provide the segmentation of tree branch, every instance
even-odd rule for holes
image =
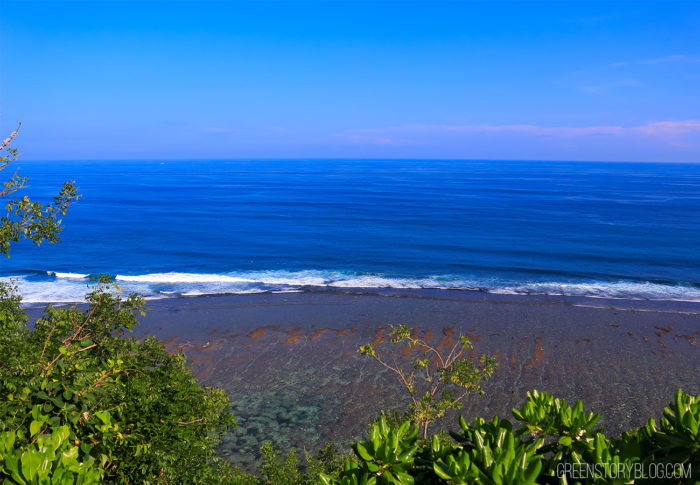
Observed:
[[[0,151],[10,144],[12,141],[16,136],[21,126],[21,122],[19,122],[17,129],[7,138],[0,145]],[[2,168],[5,168],[3,167],[8,165],[6,163]]]

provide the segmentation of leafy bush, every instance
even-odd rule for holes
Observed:
[[[601,429],[594,428],[600,416],[584,411],[580,401],[573,406],[548,394],[535,391],[528,393],[526,403],[519,409],[513,410],[513,415],[522,426],[516,429],[509,420],[495,417],[489,422],[477,417],[471,424],[460,418],[461,432],[450,432],[454,441],[447,441],[435,435],[431,441],[417,439],[417,430],[409,420],[399,426],[387,424],[383,418],[371,428],[369,441],[354,443],[355,458],[346,460],[344,471],[338,477],[320,476],[325,485],[498,484],[575,483],[697,483],[698,451],[700,444],[698,425],[700,421],[700,396],[685,395],[679,389],[674,400],[665,411],[659,427],[652,420],[644,427],[625,434],[618,440],[609,440]]]
[[[379,422],[371,427],[369,441],[353,443],[352,448],[360,461],[348,460],[340,480],[322,474],[322,478],[326,484],[392,484],[413,484],[414,480],[410,472],[414,467],[415,456],[419,448],[417,443],[418,433],[409,420],[397,427],[389,426],[383,416]]]
[[[17,297],[6,286],[3,290],[8,297],[0,305],[0,357],[0,395],[6,396],[0,403],[0,431],[14,435],[12,446],[17,453],[33,452],[39,437],[67,430],[67,441],[73,447],[68,451],[87,467],[97,464],[105,480],[124,483],[210,483],[221,478],[214,449],[221,433],[235,422],[229,412],[228,397],[220,390],[200,387],[181,354],[169,355],[155,338],[140,341],[125,334],[137,324],[136,315],[143,312],[143,300],[135,295],[122,300],[104,280],[89,294],[87,308],[70,307],[62,308],[47,307],[44,314],[32,327],[28,327]],[[9,463],[5,457],[5,466],[0,473],[22,484],[7,467]]]
[[[458,460],[448,455],[449,464],[446,468],[439,459],[434,465],[435,473],[453,483],[534,484],[542,468],[542,457],[539,453],[544,440],[540,438],[533,443],[520,441],[513,431],[512,424],[507,420],[496,417],[489,423],[477,417],[473,425],[468,425],[463,418],[459,419],[463,433],[453,435],[462,448],[457,455]]]
[[[23,485],[28,484],[53,484],[57,485],[86,484],[94,484],[100,481],[102,474],[100,469],[95,466],[92,456],[83,463],[78,460],[79,448],[70,444],[68,440],[70,434],[68,426],[60,426],[43,435],[39,434],[42,422],[34,420],[32,428],[34,432],[32,443],[24,449],[14,447],[17,437],[15,433],[9,432],[0,433],[0,476],[5,475],[10,477],[9,482]],[[47,417],[35,412],[36,417],[40,419]]]
[[[255,474],[246,472],[239,468],[225,469],[223,483],[234,485],[262,485],[266,484],[283,485],[315,485],[319,483],[321,474],[335,478],[339,476],[343,466],[341,455],[333,444],[328,444],[313,456],[305,453],[305,464],[301,464],[297,452],[293,449],[283,458],[272,443],[268,441],[261,448],[262,462]]]
[[[672,402],[664,409],[663,416],[658,424],[651,418],[644,427],[626,433],[615,443],[622,453],[639,456],[643,467],[648,468],[653,464],[667,466],[675,465],[685,470],[692,469],[697,480],[700,464],[700,396],[692,396],[684,393],[679,389],[676,393]]]

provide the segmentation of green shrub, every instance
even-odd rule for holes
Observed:
[[[405,485],[414,484],[414,479],[410,472],[414,467],[415,456],[419,449],[417,441],[418,435],[417,429],[408,421],[397,427],[389,426],[383,416],[378,423],[372,426],[369,436],[369,440],[365,442],[361,441],[352,444],[353,450],[359,459],[358,463],[349,459],[339,480],[322,474],[323,483],[332,484],[339,484],[354,483]]]
[[[47,307],[43,316],[31,328],[26,325],[26,318],[16,317],[22,312],[15,297],[3,300],[3,331],[0,337],[0,395],[6,396],[0,403],[0,431],[8,431],[17,435],[13,447],[27,452],[35,443],[34,436],[65,428],[81,462],[96,463],[102,468],[105,480],[123,483],[209,483],[220,478],[214,447],[223,431],[235,423],[229,412],[228,398],[221,390],[200,387],[181,354],[169,355],[155,338],[140,341],[126,334],[137,324],[136,316],[143,312],[143,300],[135,295],[123,299],[103,282],[89,295],[87,308],[70,307],[62,308]]]
[[[477,417],[473,424],[468,424],[460,417],[461,434],[453,433],[453,437],[461,444],[460,452],[449,454],[447,462],[440,460],[435,462],[434,468],[437,475],[454,483],[533,484],[539,475],[542,467],[542,457],[538,452],[542,447],[544,439],[540,438],[533,443],[521,441],[513,431],[512,425],[508,420],[495,417],[492,421],[487,422]]]
[[[96,466],[92,457],[83,462],[78,460],[79,448],[70,444],[68,440],[70,434],[68,426],[61,426],[41,433],[42,421],[46,420],[47,416],[35,413],[39,421],[32,421],[31,428],[34,432],[31,443],[27,446],[22,448],[15,448],[17,437],[15,433],[7,432],[0,433],[0,476],[7,476],[6,483],[15,483],[23,485],[77,485],[82,484],[86,485],[99,483],[102,474],[101,469]]]
[[[249,473],[237,467],[232,469],[226,464],[223,473],[224,478],[223,483],[234,485],[315,485],[319,483],[321,474],[334,478],[338,477],[343,467],[342,456],[332,443],[319,450],[312,456],[305,452],[305,465],[300,462],[297,451],[293,449],[284,458],[271,442],[265,442],[261,448],[262,462],[255,473]]]
[[[698,429],[700,406],[700,396],[685,395],[679,389],[674,400],[665,410],[659,426],[652,420],[643,428],[626,433],[619,439],[609,440],[603,430],[595,427],[599,415],[584,411],[581,401],[571,407],[564,400],[536,391],[528,392],[526,404],[512,413],[522,426],[516,429],[509,420],[495,417],[489,422],[477,417],[471,424],[460,418],[461,432],[451,432],[452,442],[433,436],[431,441],[417,439],[417,431],[408,420],[400,425],[388,425],[384,417],[370,429],[369,441],[354,443],[355,458],[346,460],[344,471],[338,477],[320,476],[325,485],[438,484],[521,484],[550,483],[622,484],[629,483],[697,483],[698,451],[700,444]]]

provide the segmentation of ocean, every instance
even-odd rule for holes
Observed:
[[[700,165],[576,162],[421,160],[84,161],[17,161],[21,174],[29,177],[29,195],[46,200],[55,194],[64,180],[75,180],[82,196],[65,217],[61,244],[36,246],[17,242],[0,268],[1,280],[14,279],[26,304],[82,301],[94,275],[110,273],[125,292],[137,292],[150,299],[221,293],[308,292],[342,288],[429,288],[468,289],[501,294],[542,294],[700,302]]]

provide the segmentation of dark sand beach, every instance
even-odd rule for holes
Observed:
[[[172,351],[183,350],[197,375],[204,384],[221,387],[229,393],[240,426],[236,434],[227,436],[220,450],[234,462],[247,465],[261,444],[269,438],[285,449],[291,446],[312,449],[329,441],[344,442],[362,436],[368,421],[382,409],[400,407],[406,398],[394,377],[369,358],[357,354],[358,345],[370,342],[386,346],[385,336],[390,323],[417,327],[423,336],[444,349],[462,332],[471,338],[477,352],[496,354],[500,366],[497,373],[484,387],[486,395],[469,397],[460,413],[467,417],[500,415],[509,417],[512,408],[523,404],[527,390],[540,389],[571,401],[582,399],[587,409],[602,413],[600,424],[612,433],[643,424],[650,417],[658,417],[677,388],[700,394],[700,304],[688,302],[658,302],[548,296],[497,295],[473,291],[437,290],[380,290],[373,294],[363,290],[208,296],[148,301],[149,312],[136,332],[138,336],[155,335]],[[453,415],[445,423],[452,428],[458,427]]]

